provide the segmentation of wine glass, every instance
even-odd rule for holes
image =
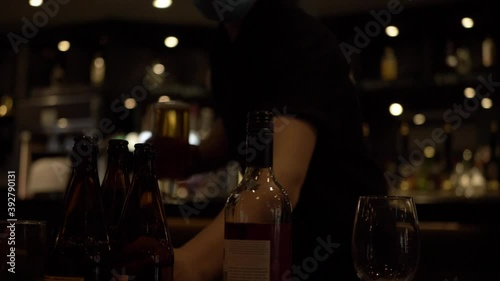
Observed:
[[[420,255],[420,233],[417,212],[413,198],[397,196],[361,196],[358,200],[352,239],[352,250],[354,266],[361,281],[409,281],[413,279],[418,266]]]

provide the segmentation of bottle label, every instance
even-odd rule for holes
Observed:
[[[269,281],[270,277],[270,266],[271,244],[269,240],[224,240],[224,281]]]
[[[85,281],[85,279],[81,277],[67,277],[53,276],[49,276],[45,275],[44,277],[44,281]]]

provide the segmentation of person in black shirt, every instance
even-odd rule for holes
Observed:
[[[293,205],[293,273],[284,280],[357,280],[351,257],[351,237],[357,200],[360,195],[386,194],[387,186],[382,174],[367,155],[363,141],[361,111],[356,88],[349,76],[349,67],[333,34],[315,18],[302,11],[293,1],[273,0],[252,0],[228,1],[196,0],[196,4],[207,17],[221,21],[216,33],[216,38],[211,54],[212,89],[218,118],[208,139],[201,144],[196,154],[198,171],[210,168],[200,163],[222,164],[227,160],[238,160],[244,168],[245,161],[240,144],[245,142],[247,112],[255,110],[272,110],[277,114],[274,150],[274,167],[277,178],[287,190]],[[176,250],[174,272],[176,281],[199,281],[219,278],[222,271],[223,213],[191,240]],[[313,270],[304,263],[307,259],[315,258],[315,250],[319,245],[325,249],[329,256],[316,260],[318,266]]]

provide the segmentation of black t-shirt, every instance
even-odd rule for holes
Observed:
[[[349,77],[349,68],[334,35],[316,19],[296,7],[284,6],[277,0],[257,1],[242,24],[236,40],[231,43],[224,28],[219,27],[211,55],[212,77],[212,87],[217,113],[223,120],[229,140],[231,156],[244,166],[244,156],[239,145],[245,142],[247,112],[262,109],[272,110],[279,114],[291,115],[307,121],[315,127],[317,132],[317,142],[299,200],[293,211],[293,260],[298,272],[288,280],[358,280],[354,271],[351,256],[351,236],[358,195],[385,194],[386,186],[383,176],[366,155],[361,128],[361,112],[356,89]]]

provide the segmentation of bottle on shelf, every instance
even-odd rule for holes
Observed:
[[[460,74],[464,75],[470,73],[472,68],[472,61],[471,54],[469,49],[465,47],[459,47],[456,52],[457,56],[457,64],[456,71]]]
[[[448,40],[446,44],[445,53],[445,63],[449,68],[453,68],[457,67],[458,63],[458,61],[456,53],[456,48],[454,42],[450,40]]]
[[[492,121],[490,124],[489,155],[489,159],[485,165],[484,170],[486,180],[488,189],[488,191],[498,191],[499,188],[500,160],[499,150],[497,144],[497,131],[498,129],[496,121]]]
[[[90,81],[92,86],[98,87],[102,85],[105,79],[105,76],[106,68],[105,60],[99,51],[93,58],[90,67]]]
[[[383,57],[382,55],[381,64],[381,76],[382,80],[388,81],[397,79],[398,73],[398,62],[393,48],[389,47],[385,47]]]
[[[491,36],[487,36],[482,42],[482,63],[484,67],[490,67],[494,65],[495,64],[496,56],[496,48],[495,43]]]
[[[113,253],[113,267],[115,272],[119,273],[121,278],[125,280],[146,281],[152,280],[173,281],[173,262],[174,258],[173,247],[159,188],[156,172],[157,152],[153,145],[145,143],[134,144],[134,170],[130,190],[127,195],[117,230],[117,243]]]
[[[107,281],[111,279],[110,256],[110,246],[108,234],[105,226],[97,168],[98,146],[93,138],[79,135],[75,140],[71,155],[72,171],[65,195],[64,202],[64,217],[48,257],[46,270],[45,281],[63,280],[68,281]]]
[[[128,164],[129,153],[128,145],[128,141],[120,139],[112,139],[108,141],[107,158],[107,165],[104,177],[101,185],[102,187],[102,197],[104,209],[105,222],[107,226],[111,240],[114,239],[116,229],[126,197],[130,187],[130,182]]]
[[[282,280],[283,273],[291,268],[291,241],[291,230],[292,207],[288,196],[285,190],[276,179],[273,170],[273,113],[265,111],[249,112],[247,123],[246,166],[243,178],[230,193],[226,202],[225,212],[224,255],[223,273],[226,281],[239,280],[240,276],[245,276],[250,280],[268,280],[273,281]],[[250,140],[257,139],[257,143]]]

